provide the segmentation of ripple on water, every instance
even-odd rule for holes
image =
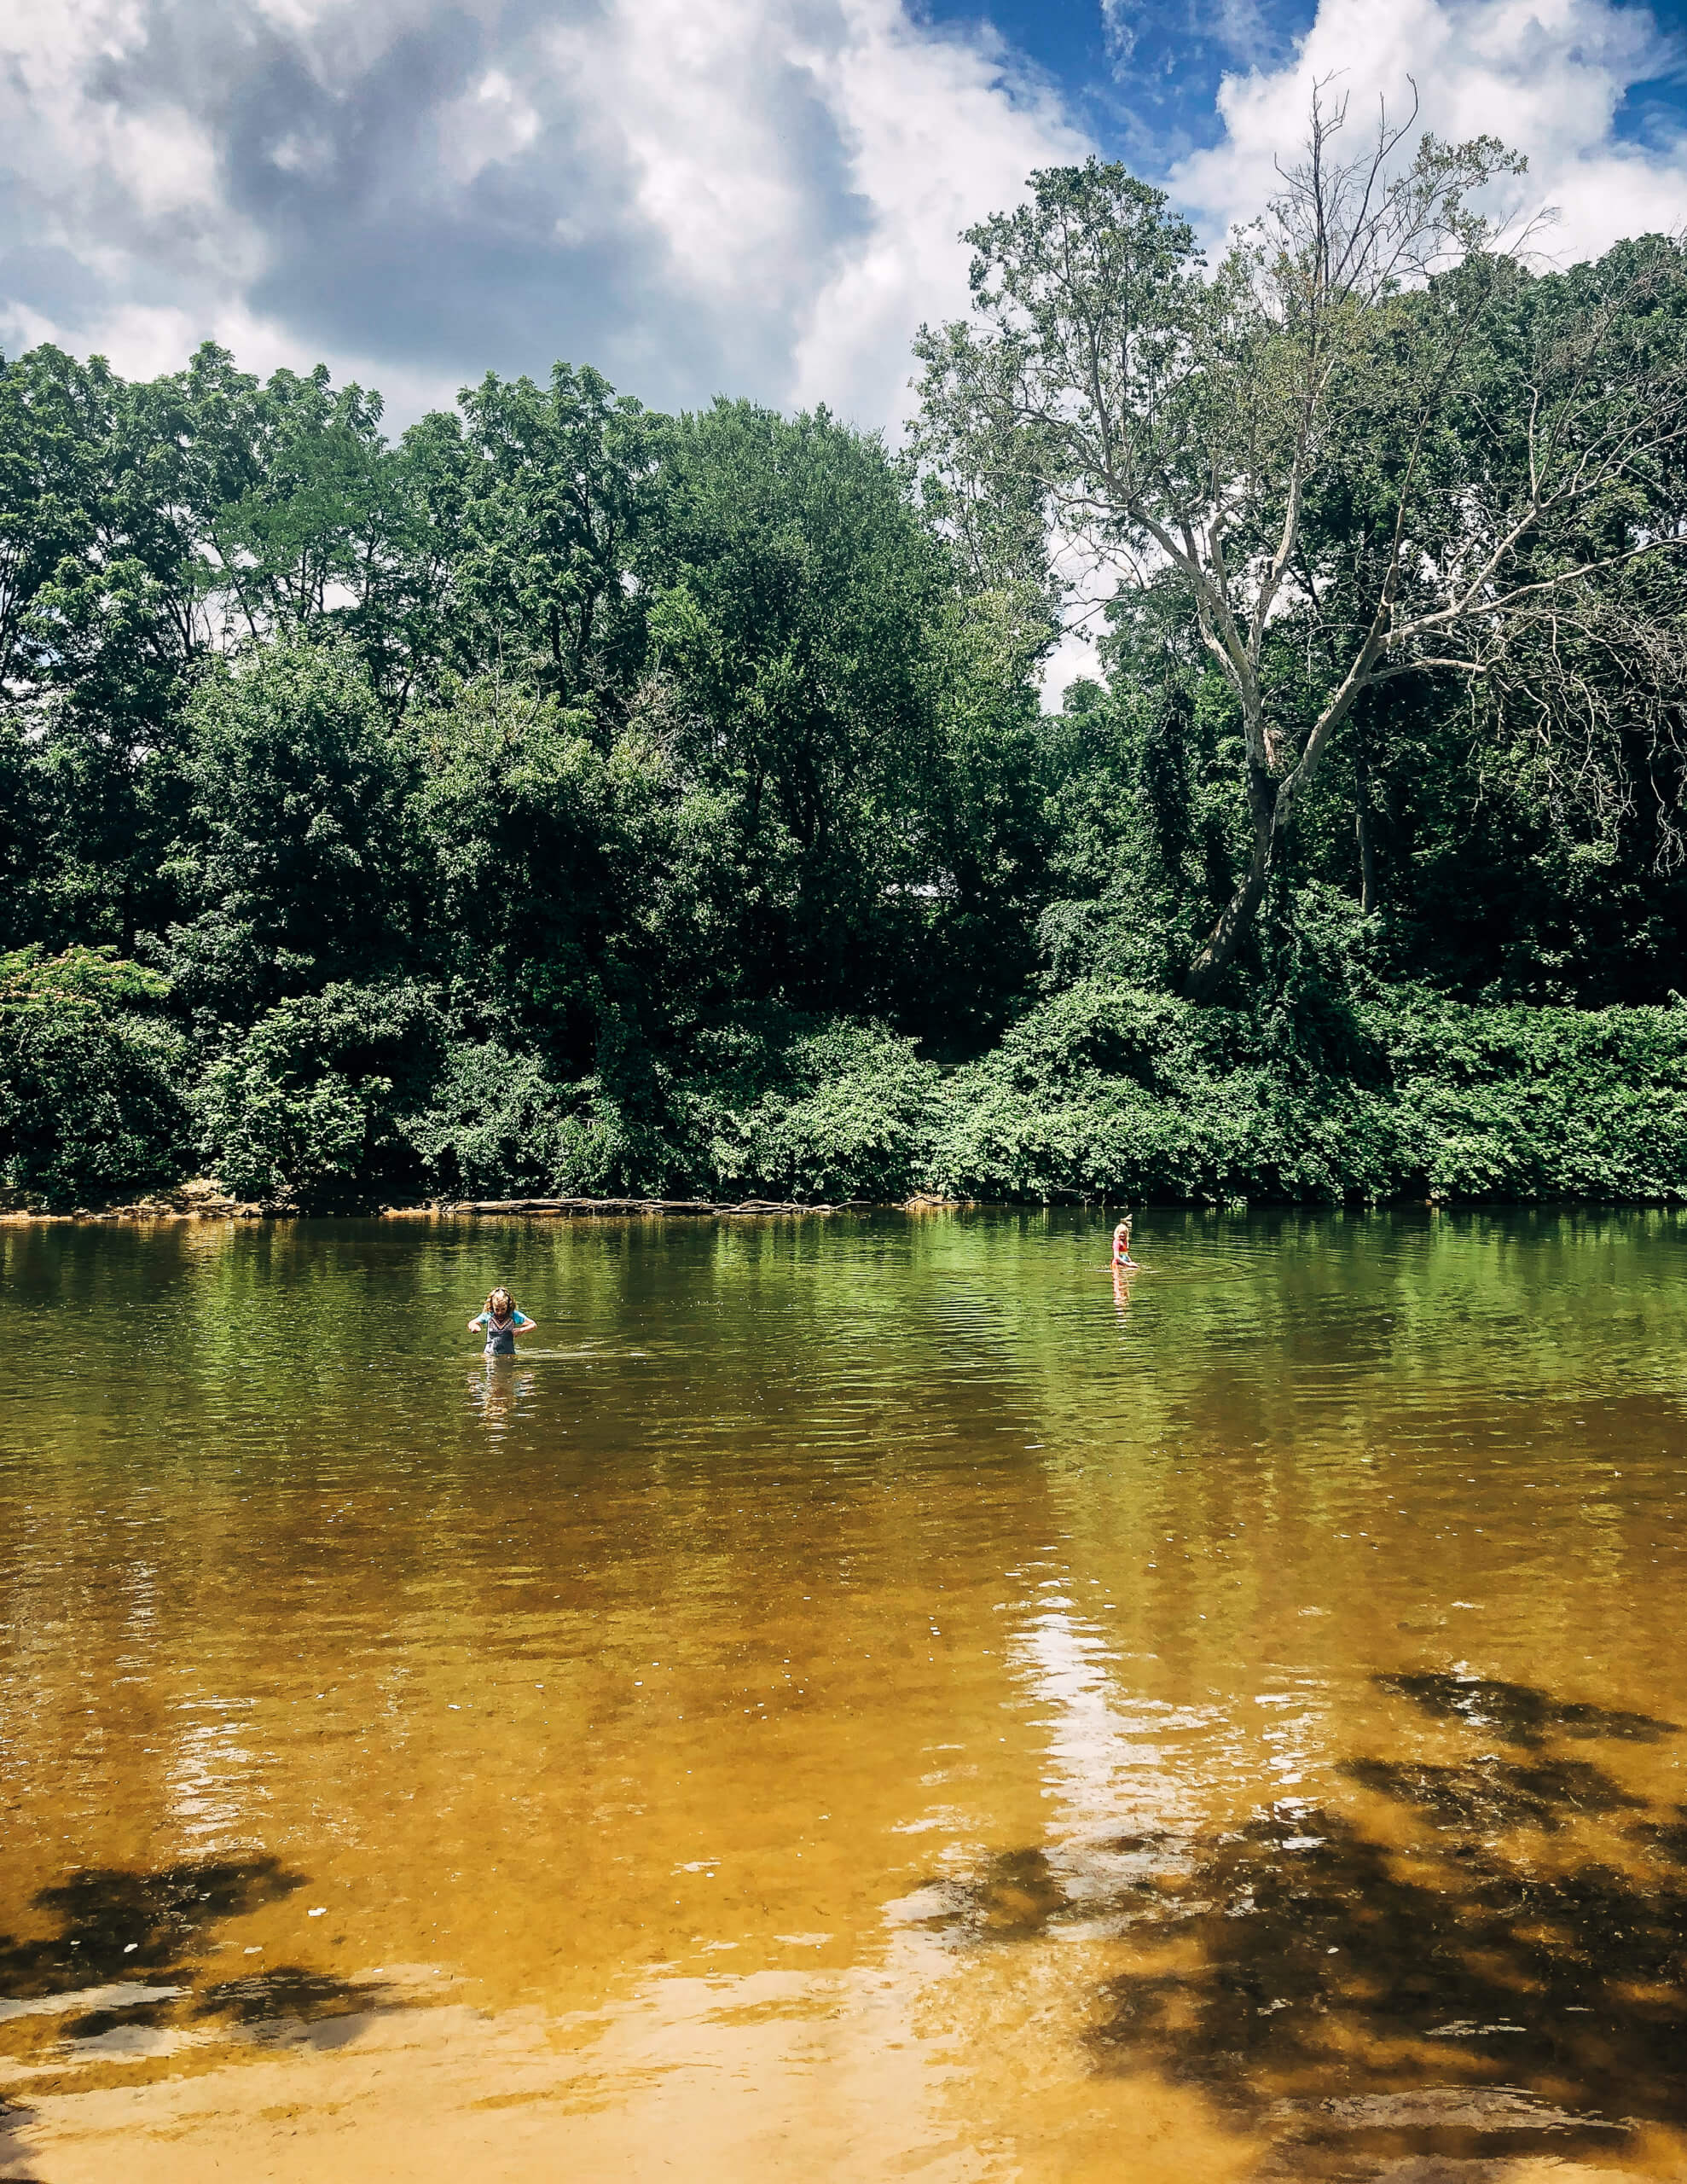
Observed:
[[[1678,1786],[1686,1515],[1678,1223],[1660,1217],[1215,1217],[1146,1211],[1135,1239],[1150,1269],[1115,1290],[1103,1219],[1064,1211],[716,1227],[685,1223],[0,1231],[0,2071],[23,2093],[130,2085],[187,2179],[297,2126],[263,2122],[241,2062],[279,2048],[361,2089],[320,2159],[356,2175],[365,2113],[429,2175],[449,2148],[529,2175],[501,2118],[542,2100],[552,2155],[661,2165],[714,2145],[731,2176],[876,2169],[1232,2183],[1241,2175],[1488,2177],[1518,2159],[1655,2170],[1687,2137],[1674,2061],[1687,2026],[1687,1812]],[[488,1367],[461,1322],[497,1277],[542,1321],[545,1349]]]

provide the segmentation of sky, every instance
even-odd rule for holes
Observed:
[[[177,369],[208,337],[256,370],[316,362],[381,390],[398,425],[488,370],[543,374],[555,357],[595,364],[617,386],[664,408],[737,393],[787,407],[817,404],[892,433],[908,410],[913,333],[965,307],[965,225],[1017,200],[1030,170],[1100,152],[1163,186],[1215,241],[1270,188],[1272,156],[1294,149],[1314,79],[1334,78],[1358,119],[1419,93],[1424,124],[1450,136],[1493,130],[1528,154],[1528,203],[1560,210],[1544,247],[1566,261],[1635,229],[1687,225],[1687,0],[9,0],[0,16],[0,354],[49,340],[136,376]]]
[[[912,408],[910,343],[919,326],[965,309],[965,226],[1017,200],[1033,169],[1101,154],[1164,188],[1211,245],[1258,208],[1300,140],[1315,83],[1347,97],[1354,131],[1417,98],[1423,125],[1452,138],[1492,131],[1529,159],[1503,212],[1556,212],[1538,247],[1567,264],[1628,233],[1687,228],[1687,0],[7,0],[0,14],[0,356],[49,340],[136,378],[177,369],[209,338],[256,372],[327,362],[336,378],[380,390],[396,429],[491,370],[543,376],[556,358],[597,366],[617,386],[664,410],[739,394],[789,409],[819,404],[893,439]],[[1094,665],[1080,600],[1043,678],[1046,703]]]
[[[138,378],[177,369],[209,338],[256,372],[316,364],[381,392],[396,428],[491,371],[543,376],[555,359],[595,365],[619,388],[666,410],[739,394],[788,409],[818,404],[893,438],[912,407],[910,343],[919,326],[965,309],[965,226],[1018,200],[1031,171],[1099,153],[1162,187],[1212,245],[1259,207],[1301,138],[1314,84],[1346,96],[1354,131],[1418,98],[1422,125],[1451,138],[1491,131],[1528,157],[1502,212],[1555,211],[1539,250],[1568,264],[1628,233],[1687,228],[1687,0],[7,0],[0,14],[0,356],[49,340]],[[1095,663],[1078,626],[1048,665],[1046,701]]]

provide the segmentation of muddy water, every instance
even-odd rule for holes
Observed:
[[[0,2176],[41,2180],[733,2179],[1454,2180],[1687,2175],[1687,1224],[1669,1217],[1151,1218],[1136,1240],[1148,1270],[1116,1286],[1102,1223],[1065,1213],[787,1221],[0,1228]],[[462,1324],[499,1277],[541,1324],[516,1362],[481,1360]]]

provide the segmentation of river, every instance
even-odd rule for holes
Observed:
[[[1148,1211],[1135,1234],[1145,1272],[1116,1282],[1104,1220],[1070,1211],[777,1218],[0,1225],[0,2176],[54,2184],[292,2181],[921,2179],[1163,2184],[1377,2177],[1408,2184],[1687,2174],[1687,1218],[1657,1213],[1225,1215]],[[500,1281],[540,1324],[515,1361],[483,1360],[463,1324]]]

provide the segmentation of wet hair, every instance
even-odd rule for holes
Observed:
[[[500,1287],[494,1289],[488,1296],[485,1310],[494,1317],[513,1316],[515,1309],[514,1300],[510,1292],[506,1288]],[[500,1297],[503,1299],[507,1309],[506,1315],[500,1315],[497,1310],[496,1301]]]

